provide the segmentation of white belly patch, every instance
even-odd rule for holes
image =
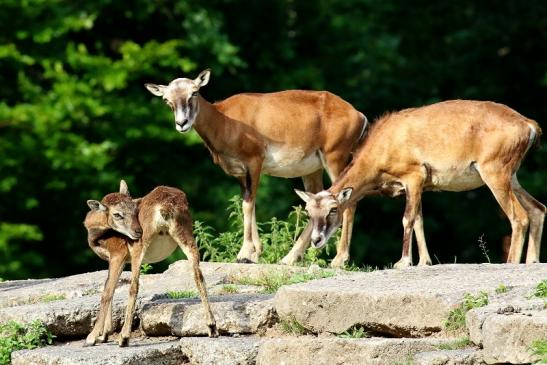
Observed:
[[[263,164],[263,172],[269,175],[278,177],[291,178],[305,176],[317,171],[323,168],[319,154],[314,151],[311,154],[307,155],[301,150],[297,149],[291,149],[269,146],[266,151],[265,158]]]
[[[466,168],[457,168],[457,167],[445,169],[440,171],[434,169],[432,175],[431,179],[434,190],[455,191],[453,192],[473,190],[485,184],[483,181],[475,167],[472,165]]]
[[[155,263],[163,260],[173,253],[177,247],[177,243],[171,238],[171,236],[166,233],[161,235],[159,234],[154,235],[148,248],[146,251],[143,261],[145,263]]]

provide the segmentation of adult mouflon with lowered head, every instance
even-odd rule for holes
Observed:
[[[367,136],[350,165],[328,190],[313,194],[297,191],[298,195],[304,200],[313,226],[312,239],[318,245],[323,245],[340,222],[340,215],[348,205],[352,206],[366,195],[380,193],[392,196],[406,194],[406,206],[403,219],[404,232],[402,257],[394,266],[398,268],[412,265],[412,230],[416,235],[420,260],[419,265],[431,264],[423,231],[421,195],[423,191],[465,191],[477,188],[486,184],[511,222],[512,232],[508,263],[520,263],[526,233],[529,226],[529,236],[526,263],[539,262],[541,239],[546,208],[521,187],[517,178],[517,171],[528,149],[539,140],[542,131],[536,122],[525,117],[505,105],[483,101],[453,100],[388,114],[373,123]]]
[[[243,244],[237,257],[239,262],[257,262],[262,250],[256,222],[255,197],[261,173],[284,178],[302,177],[306,191],[317,192],[323,189],[323,170],[327,171],[332,182],[336,179],[349,162],[351,154],[363,135],[367,124],[365,116],[339,97],[327,91],[290,90],[272,93],[246,93],[234,95],[223,101],[212,104],[199,95],[199,89],[209,83],[210,71],[205,69],[196,79],[178,78],[166,85],[146,84],[146,88],[154,95],[162,97],[173,110],[176,131],[187,132],[193,127],[202,138],[216,163],[228,174],[237,178],[241,186],[243,199],[244,231]],[[349,247],[355,207],[350,205],[344,212],[341,237],[337,247],[337,254],[331,264],[336,267],[342,266],[349,259]],[[282,263],[293,264],[301,259],[310,242],[311,226],[307,226]]]
[[[192,222],[185,194],[179,189],[163,186],[157,187],[140,199],[132,199],[126,184],[122,179],[119,192],[108,194],[100,201],[88,199],[88,204],[91,210],[86,217],[84,224],[88,230],[88,244],[102,258],[109,261],[109,272],[101,300],[101,307],[95,326],[86,339],[86,344],[92,345],[98,341],[105,341],[112,328],[111,320],[112,300],[116,284],[127,260],[131,262],[131,281],[125,318],[119,341],[120,346],[127,346],[129,339],[139,286],[140,264],[158,262],[168,257],[178,246],[183,250],[193,270],[194,279],[205,310],[206,321],[210,337],[218,336],[215,319],[211,310],[206,289],[206,285],[199,264],[200,258],[198,248],[192,233]],[[136,240],[121,242],[119,235],[111,235],[113,230]]]

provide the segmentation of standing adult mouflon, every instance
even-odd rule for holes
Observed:
[[[146,84],[146,88],[154,95],[161,96],[174,112],[176,131],[187,132],[193,127],[201,137],[209,150],[215,163],[221,166],[226,173],[237,178],[241,186],[243,198],[244,230],[243,244],[237,258],[241,262],[257,262],[262,250],[256,223],[255,206],[256,193],[261,173],[284,178],[302,177],[306,191],[317,192],[323,189],[322,178],[325,169],[332,182],[338,177],[349,162],[352,152],[363,135],[367,124],[366,117],[341,98],[329,92],[319,91],[291,90],[273,93],[246,93],[234,95],[223,101],[212,104],[199,95],[199,89],[209,83],[210,71],[205,69],[196,79],[178,78],[166,85]],[[336,267],[342,266],[349,258],[349,249],[355,206],[351,205],[344,213],[342,233],[332,265]],[[293,264],[300,259],[310,242],[311,226],[308,225],[282,263]]]

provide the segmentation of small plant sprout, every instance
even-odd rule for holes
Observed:
[[[484,257],[486,258],[488,263],[491,263],[491,261],[489,257],[488,252],[486,245],[487,242],[484,239],[484,234],[482,234],[478,239],[478,244]]]
[[[147,263],[143,263],[145,264],[142,264],[140,269],[140,273],[144,275],[149,273],[153,268],[153,266]]]
[[[338,335],[338,337],[342,338],[351,339],[356,339],[370,337],[363,327],[359,326],[355,326]]]
[[[508,288],[502,283],[501,282],[495,290],[496,293],[498,294],[502,294],[507,292],[508,290]]]
[[[66,299],[66,296],[63,294],[47,294],[40,297],[40,301],[43,302],[50,302],[62,300]]]
[[[481,292],[476,295],[472,295],[468,293],[464,294],[463,302],[456,308],[451,311],[448,316],[447,320],[444,321],[444,327],[449,331],[457,331],[463,329],[465,326],[465,316],[468,311],[472,309],[482,307],[488,304],[488,294],[485,292]]]
[[[263,287],[263,293],[271,294],[276,292],[281,286],[306,282],[312,280],[335,276],[335,272],[331,270],[319,270],[309,273],[295,273],[291,275],[285,272],[279,273],[266,273],[258,277],[244,277],[237,279],[237,284],[261,286]]]
[[[312,332],[309,330],[297,320],[293,317],[291,317],[286,319],[282,319],[279,324],[282,331],[287,334],[296,335],[304,335],[309,334]]]

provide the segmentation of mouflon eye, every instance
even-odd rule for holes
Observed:
[[[194,97],[198,95],[198,92],[196,91],[194,92],[193,92],[191,96]]]
[[[331,210],[330,208],[329,215],[333,215],[337,213],[338,209],[336,208],[332,208]]]
[[[118,213],[114,213],[113,216],[115,219],[123,219],[123,215],[122,215]]]

